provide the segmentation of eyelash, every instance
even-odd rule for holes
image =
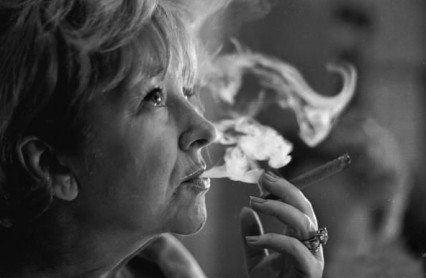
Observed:
[[[191,98],[196,95],[196,90],[193,88],[184,87],[183,90],[183,94],[185,98],[189,100]]]
[[[147,93],[145,97],[143,98],[143,102],[146,103],[151,101],[153,107],[165,107],[166,105],[166,95],[162,87],[155,87]],[[158,99],[161,98],[160,100]]]
[[[166,107],[166,102],[167,96],[163,88],[159,87],[155,87],[148,92],[143,99],[143,103],[148,104],[150,101],[151,103],[149,104],[156,108]],[[188,100],[192,98],[192,97],[196,95],[196,90],[192,88],[185,87],[182,89],[184,97]]]

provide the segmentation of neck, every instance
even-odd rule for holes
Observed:
[[[128,260],[138,253],[142,247],[155,237],[151,235],[144,235],[127,233],[116,230],[102,231],[92,227],[87,227],[73,221],[68,221],[63,219],[56,225],[52,225],[52,222],[39,225],[31,236],[29,243],[24,252],[27,254],[27,259],[23,266],[19,266],[20,274],[16,277],[41,277],[45,278],[54,277],[59,277],[104,278],[111,277],[120,272]]]

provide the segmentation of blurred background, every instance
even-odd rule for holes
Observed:
[[[254,51],[271,55],[293,64],[301,71],[313,88],[325,95],[337,93],[336,77],[326,71],[325,66],[329,62],[346,61],[356,65],[359,75],[356,96],[328,139],[314,149],[309,148],[296,138],[297,128],[292,113],[272,106],[258,116],[258,120],[275,128],[294,142],[293,161],[279,172],[287,179],[348,151],[354,161],[349,169],[304,191],[316,210],[320,225],[328,227],[330,239],[325,249],[326,262],[325,277],[419,277],[426,252],[426,82],[426,2],[422,0],[281,0],[260,12],[247,14],[246,7],[241,3],[230,7],[221,20],[232,29],[218,28],[209,31],[221,39],[235,35],[243,45]],[[204,229],[195,236],[181,238],[202,266],[208,277],[245,277],[243,246],[239,228],[239,214],[242,207],[248,205],[250,195],[258,195],[257,186],[217,179],[213,181],[207,197],[208,220]],[[280,230],[279,225],[272,220],[263,218],[267,230]]]

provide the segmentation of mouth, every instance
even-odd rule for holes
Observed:
[[[189,184],[195,189],[197,189],[201,191],[205,191],[209,190],[210,186],[210,179],[208,178],[195,178],[197,179],[192,179],[185,182],[185,183]]]
[[[210,186],[210,179],[206,177],[202,177],[203,172],[204,174],[205,169],[203,166],[187,175],[183,180],[182,184],[187,184],[191,186],[192,188],[197,189],[201,191],[205,191],[209,190]]]

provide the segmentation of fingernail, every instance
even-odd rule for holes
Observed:
[[[278,180],[280,178],[277,175],[269,171],[265,172],[263,176],[266,180],[270,182],[274,182]]]
[[[260,204],[261,203],[265,203],[267,200],[257,197],[253,196],[248,197],[250,198],[250,202],[252,203],[256,203]]]
[[[247,243],[249,244],[253,244],[257,242],[259,238],[259,236],[246,236],[245,238]]]

